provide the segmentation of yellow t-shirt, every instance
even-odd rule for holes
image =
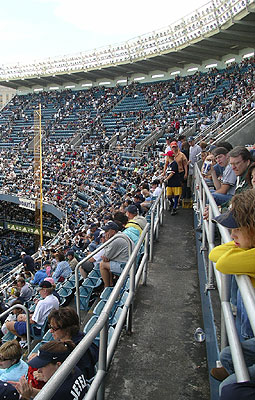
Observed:
[[[227,274],[246,275],[250,276],[252,284],[255,288],[255,248],[247,249],[240,248],[235,245],[233,241],[217,246],[210,252],[209,257],[210,260],[216,263],[216,269],[223,273]]]

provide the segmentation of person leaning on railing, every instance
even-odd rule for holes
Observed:
[[[233,196],[231,203],[231,210],[215,218],[215,221],[225,227],[231,229],[231,234],[233,241],[217,246],[210,252],[209,257],[211,261],[216,262],[216,269],[223,273],[239,275],[245,274],[249,276],[254,287],[255,287],[255,210],[254,206],[255,202],[255,189],[250,189]],[[223,367],[211,369],[211,374],[216,380],[224,381],[220,386],[220,392],[223,386],[236,382],[236,377],[234,373],[234,368],[231,354],[230,347],[225,347],[219,356]],[[251,380],[255,380],[255,337],[241,342],[243,352],[246,364],[248,368]],[[248,318],[242,302],[240,293],[238,290],[237,303],[237,308],[236,325],[239,336],[243,333],[239,330],[248,326],[243,324]]]

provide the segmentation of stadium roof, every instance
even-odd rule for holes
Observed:
[[[98,53],[105,61],[93,64],[90,60],[95,60],[98,54],[94,53],[81,59],[81,55],[76,59],[74,54],[65,64],[65,60],[54,60],[50,65],[51,70],[35,67],[35,71],[27,73],[24,68],[22,73],[22,66],[15,66],[20,69],[20,78],[16,78],[13,71],[8,76],[8,69],[0,71],[0,85],[15,89],[22,87],[32,88],[36,86],[45,87],[65,86],[71,83],[78,84],[85,81],[114,80],[120,77],[129,78],[135,74],[143,74],[148,75],[156,71],[166,72],[172,68],[184,68],[187,64],[202,65],[205,60],[220,60],[228,54],[237,54],[244,48],[254,48],[255,26],[255,5],[254,0],[237,1],[236,5],[241,4],[240,8],[225,9],[224,14],[219,11],[219,17],[215,16],[213,20],[207,16],[216,12],[211,8],[202,11],[199,16],[195,15],[190,21],[180,21],[180,25],[169,27],[168,31],[154,32],[149,36],[140,37],[131,43],[127,42],[124,46],[113,49],[109,48]],[[56,65],[60,66],[54,73],[50,73]],[[86,66],[79,63],[90,61]],[[109,53],[112,59],[109,63]]]

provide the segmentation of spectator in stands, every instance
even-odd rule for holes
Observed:
[[[35,272],[34,278],[35,279],[31,280],[31,284],[34,285],[38,285],[48,276],[46,272],[46,270],[43,265],[40,269],[40,266],[39,268],[36,273]]]
[[[120,235],[108,245],[104,249],[104,254],[100,263],[100,270],[103,281],[105,287],[113,286],[112,274],[120,275],[127,262],[129,257],[129,251],[128,240],[124,239],[124,237]],[[119,229],[117,224],[111,221],[101,228],[105,231],[105,236],[106,240],[108,240],[118,233]]]
[[[178,170],[178,165],[176,161],[174,159],[174,152],[169,150],[168,154],[168,158],[169,156],[170,163],[167,168],[165,181],[167,185],[167,197],[169,201],[169,211],[171,211],[171,215],[176,215],[177,211],[178,203],[179,198],[182,192],[181,182]]]
[[[52,309],[59,309],[59,302],[57,298],[53,294],[53,287],[51,283],[47,281],[43,281],[39,286],[39,290],[42,300],[39,300],[32,315],[30,315],[30,324],[37,324],[36,329],[40,330],[42,326],[43,326],[48,315]],[[22,340],[20,342],[21,347],[27,347],[26,336],[27,331],[26,320],[26,316],[27,315],[23,314],[18,316],[17,322],[12,321],[6,322],[6,328],[10,331],[15,335],[21,337]]]
[[[77,264],[78,264],[78,260],[76,259],[75,254],[73,250],[68,250],[66,254],[68,261],[69,264],[72,270],[73,271],[74,271]]]
[[[255,202],[255,192],[252,188],[234,196],[231,203],[232,207],[228,212],[215,218],[216,222],[232,230],[231,234],[233,241],[216,247],[210,252],[209,257],[213,262],[216,262],[216,268],[223,273],[240,275],[243,274],[250,276],[253,286],[255,286],[255,212],[254,206]],[[216,379],[221,380],[225,379],[220,388],[236,381],[230,347],[225,347],[221,353],[220,358],[222,364],[222,368],[212,368],[211,375]],[[253,337],[240,343],[242,347],[247,367],[249,367],[249,372],[251,379],[255,379],[255,338]],[[243,327],[241,324],[242,318],[246,316],[243,311],[240,293],[237,297],[237,310],[236,323],[239,334],[245,334],[239,331]]]
[[[28,363],[32,368],[37,368],[42,380],[47,383],[67,357],[70,355],[75,346],[72,341],[67,341],[63,342],[59,341],[52,341],[42,345],[40,348],[37,356],[32,358]],[[84,375],[78,367],[74,367],[70,372],[70,373],[63,383],[57,390],[51,399],[54,400],[59,400],[64,398],[67,400],[82,400],[87,392],[87,386]],[[33,388],[32,384],[27,382],[24,376],[17,383],[11,382],[16,388],[21,395],[22,399],[29,400],[35,397],[39,393],[40,389]]]
[[[213,196],[217,205],[220,205],[230,200],[235,192],[236,176],[229,162],[229,157],[227,149],[223,147],[217,147],[213,150],[213,154],[218,165],[223,168],[223,172],[222,179],[219,179],[217,176],[213,165],[211,165],[210,173],[214,184],[215,190],[210,189]]]
[[[230,161],[230,165],[231,165],[233,170],[237,177],[237,181],[235,193],[236,194],[247,189],[249,186],[247,179],[248,168],[253,160],[250,152],[243,146],[237,146],[229,152]]]
[[[55,257],[57,262],[56,270],[54,272],[52,276],[55,282],[55,283],[60,282],[62,282],[72,274],[72,272],[71,268],[69,264],[65,259],[65,257],[63,253],[62,252],[58,252]]]
[[[27,373],[28,369],[28,365],[21,359],[22,355],[22,350],[17,340],[12,340],[3,344],[0,348],[0,381],[18,381],[21,377]]]
[[[21,252],[21,256],[24,267],[26,271],[29,271],[33,273],[34,271],[34,260],[31,256],[26,254],[25,252]]]
[[[48,320],[50,329],[54,340],[59,340],[63,342],[68,340],[72,340],[76,346],[84,338],[85,334],[82,332],[80,332],[80,327],[79,318],[75,310],[71,307],[65,307],[58,310],[53,310],[49,315]],[[93,342],[84,355],[77,364],[77,365],[84,374],[86,379],[91,379],[95,374],[95,366],[98,360],[98,347]]]
[[[17,321],[18,316],[19,314],[23,314],[25,312],[21,309],[23,308],[16,307],[18,308],[14,308],[8,315],[6,319],[6,317],[3,318],[5,318],[4,322],[2,322],[1,330],[3,334],[4,335],[8,333],[8,330],[6,326],[6,322],[9,321]],[[16,300],[12,302],[12,306],[13,306],[17,304],[23,304],[22,301],[18,300]],[[2,310],[2,312],[4,311],[6,310]]]
[[[33,290],[31,286],[26,282],[24,278],[20,277],[17,281],[17,285],[18,289],[20,292],[19,298],[18,299],[24,303],[25,303],[30,300],[33,294]]]
[[[104,254],[104,248],[100,250],[97,253],[87,261],[82,264],[79,268],[79,270],[83,278],[86,279],[87,276],[90,271],[94,268],[95,264],[101,262],[103,254]],[[100,234],[100,239],[101,243],[104,243],[105,241],[105,233],[103,230]]]
[[[147,223],[147,222],[146,218],[140,215],[138,215],[138,208],[135,206],[137,205],[129,205],[126,210],[126,216],[128,217],[128,221],[125,227],[129,227],[132,226],[139,230],[140,234],[142,231],[145,227]]]
[[[255,188],[255,162],[253,163],[249,166],[247,178],[249,185],[253,187],[254,190]]]

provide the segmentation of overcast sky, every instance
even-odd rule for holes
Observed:
[[[155,1],[155,5],[147,0],[130,0],[126,2],[117,0],[10,0],[1,2],[0,25],[1,51],[1,64],[17,61],[26,62],[59,55],[70,54],[121,42],[168,25],[207,3],[207,0],[159,0]]]

